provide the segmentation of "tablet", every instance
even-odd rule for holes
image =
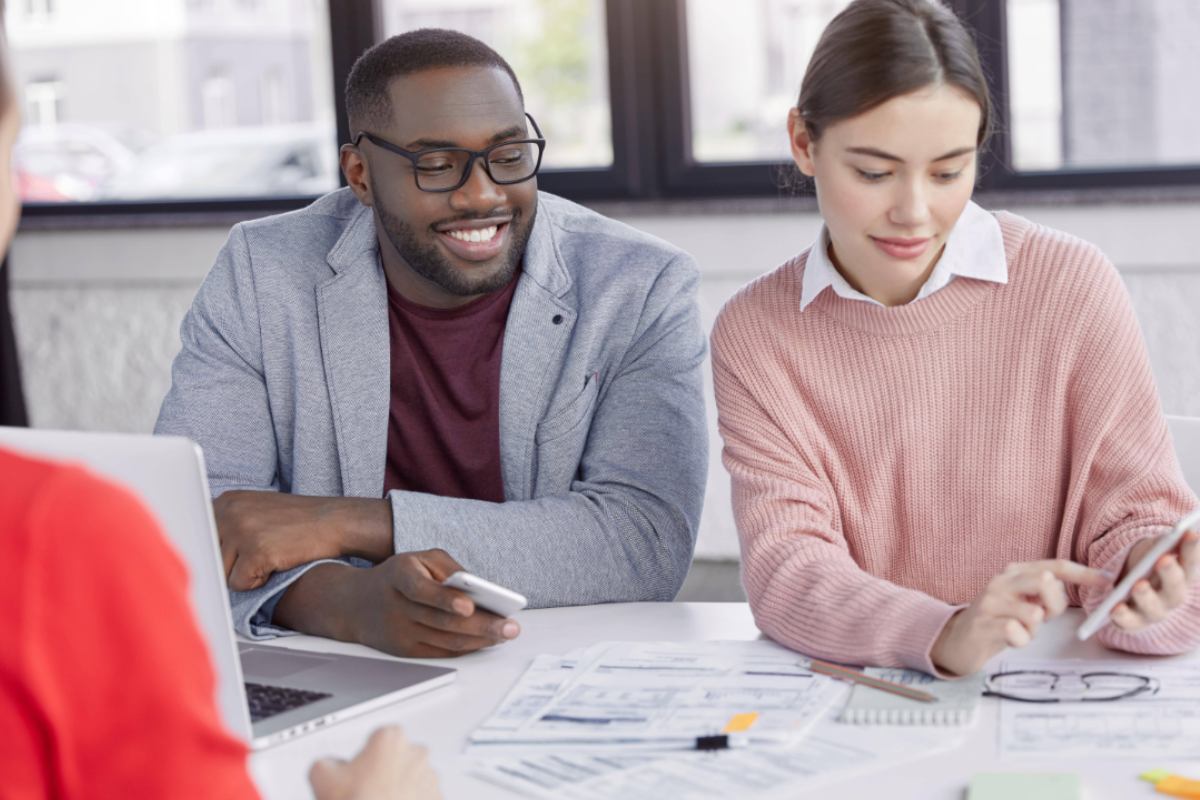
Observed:
[[[1127,597],[1134,583],[1147,575],[1161,556],[1175,548],[1186,532],[1200,525],[1200,508],[1181,518],[1176,524],[1129,572],[1090,616],[1082,624],[1077,631],[1077,636],[1080,641],[1086,640],[1107,623],[1110,615],[1115,606]]]

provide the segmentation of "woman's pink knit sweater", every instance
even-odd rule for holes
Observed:
[[[935,673],[929,652],[946,621],[1010,563],[1060,557],[1118,573],[1135,541],[1161,533],[1198,502],[1181,477],[1136,320],[1115,269],[1094,246],[1004,212],[999,213],[1010,275],[1007,285],[962,278],[917,303],[887,309],[825,291],[801,313],[799,307],[806,252],[744,288],[723,308],[712,335],[712,357],[724,462],[731,475],[746,589],[758,626],[768,635],[800,652],[845,663],[911,667]],[[1099,635],[1107,646],[1138,653],[1177,653],[1200,644],[1200,591],[1194,585],[1188,601],[1165,621],[1133,635],[1108,625]],[[1105,592],[1067,586],[1072,603],[1095,608]]]

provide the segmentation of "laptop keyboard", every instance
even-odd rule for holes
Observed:
[[[245,687],[252,722],[257,722],[293,709],[307,705],[332,696],[331,694],[245,682]]]

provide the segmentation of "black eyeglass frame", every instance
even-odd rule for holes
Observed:
[[[1076,702],[1109,702],[1128,698],[1148,691],[1152,693],[1158,690],[1157,681],[1149,677],[1131,673],[1109,672],[1095,672],[1082,674],[1077,677],[1089,689],[1088,678],[1109,677],[1133,678],[1143,681],[1141,685],[1122,694],[1113,697],[1095,698],[1082,697],[1065,700],[1058,697],[1034,698],[1016,696],[993,690],[989,687],[994,679],[1020,675],[1045,675],[1054,677],[1049,689],[1054,689],[1062,675],[1055,672],[1039,670],[1019,670],[994,674],[987,677],[983,695],[1020,702],[1039,703]]]
[[[356,147],[364,136],[374,144],[391,152],[404,156],[412,162],[414,182],[420,191],[438,193],[455,191],[465,185],[471,174],[476,160],[480,158],[490,180],[497,185],[511,185],[521,183],[536,177],[539,171],[546,141],[535,119],[526,111],[525,114],[537,134],[537,138],[513,140],[498,143],[482,150],[475,150],[459,147],[436,148],[419,151],[410,151],[373,135],[365,131],[361,131],[355,135],[352,141]],[[468,160],[458,183],[451,187],[432,189],[421,186],[416,169],[418,160],[429,154],[448,151],[468,153]],[[535,144],[538,148],[537,161],[530,176],[513,180],[498,180],[493,176],[487,156],[493,150],[515,144]]]

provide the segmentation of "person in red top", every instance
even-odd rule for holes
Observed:
[[[13,800],[96,798],[257,798],[246,769],[247,747],[223,729],[214,702],[215,678],[205,645],[195,624],[179,624],[190,617],[186,570],[140,502],[131,494],[76,467],[35,460],[0,449],[0,669],[0,799]],[[318,800],[439,798],[436,778],[425,762],[425,750],[408,745],[397,727],[378,730],[354,762],[320,761],[309,775]]]
[[[223,729],[214,702],[215,679],[204,642],[192,618],[186,595],[186,570],[138,499],[77,467],[31,459],[0,449],[0,698],[0,800],[175,798],[257,798],[246,768],[247,747]],[[440,797],[436,775],[427,767],[425,749],[408,745],[398,727],[377,730],[364,749],[351,763],[329,758],[316,763],[309,774],[317,800],[433,800]],[[9,70],[3,24],[4,1],[0,0],[0,253],[7,251],[21,209],[8,171],[20,120]]]

